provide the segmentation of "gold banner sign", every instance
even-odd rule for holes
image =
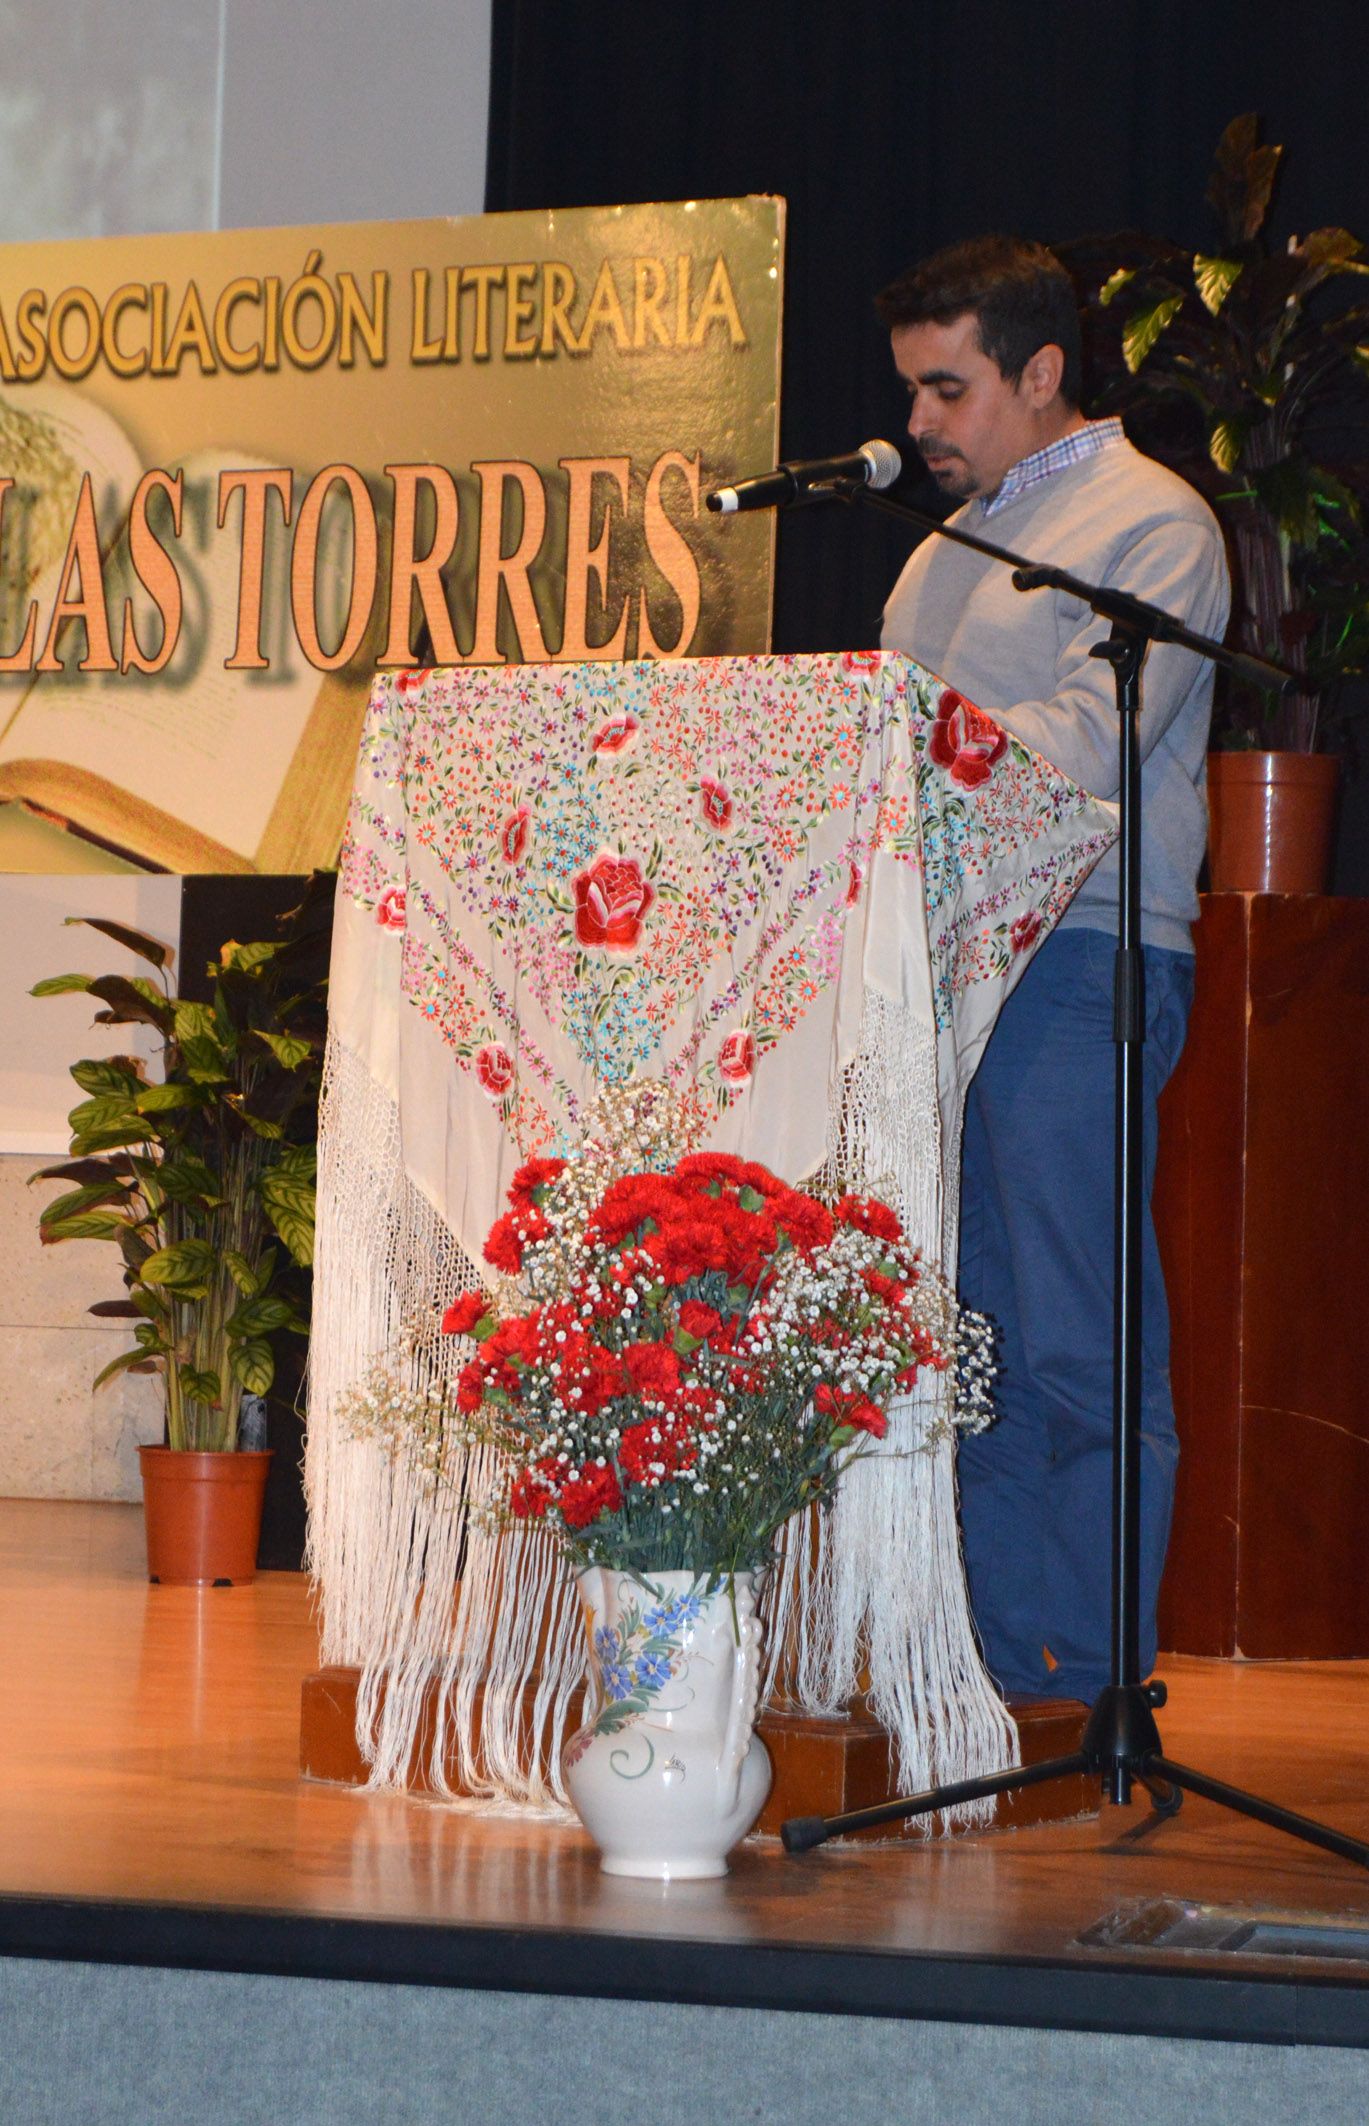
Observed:
[[[371,674],[418,664],[676,657],[763,650],[768,641],[774,535],[766,517],[716,518],[702,507],[708,487],[775,462],[783,203],[743,200],[24,246],[0,250],[0,871],[149,867],[183,871],[296,871],[334,860]]]

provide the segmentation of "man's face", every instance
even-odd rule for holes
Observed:
[[[946,494],[962,499],[993,493],[1012,466],[1040,445],[1041,410],[1029,367],[1016,384],[1009,382],[979,344],[977,319],[971,311],[945,324],[922,323],[895,328],[890,338],[896,367],[908,386],[912,403],[907,428],[938,485]]]

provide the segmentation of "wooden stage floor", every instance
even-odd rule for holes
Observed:
[[[138,1508],[0,1501],[0,1632],[6,1695],[0,1725],[0,1953],[896,2015],[1369,2046],[1369,1873],[1191,1798],[1177,1819],[1156,1823],[1144,1805],[1065,1825],[894,1846],[830,1848],[792,1860],[773,1842],[748,1843],[725,1881],[664,1887],[604,1878],[579,1831],[309,1783],[297,1777],[300,1679],[318,1663],[304,1580],[270,1573],[246,1590],[150,1588],[144,1577]],[[1369,1664],[1234,1664],[1175,1658],[1162,1664],[1171,1695],[1160,1725],[1169,1755],[1369,1839]],[[1091,1947],[1079,1938],[1121,1907],[1165,1899],[1334,1918],[1367,1929],[1359,1951],[1330,1958]]]

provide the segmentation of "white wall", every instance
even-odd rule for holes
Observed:
[[[287,223],[473,214],[482,209],[489,63],[488,0],[127,0],[0,0],[0,242]],[[38,1247],[36,1214],[48,1190],[26,1186],[44,1151],[65,1149],[63,1118],[78,1096],[66,1072],[71,1059],[98,1052],[88,999],[34,1002],[25,993],[38,976],[67,970],[115,971],[119,949],[90,933],[60,927],[63,913],[102,914],[173,939],[178,918],[178,882],[125,877],[0,877],[0,1495],[96,1498],[137,1497],[136,1440],[161,1436],[159,1383],[143,1378],[117,1380],[92,1395],[90,1378],[122,1345],[120,1328],[93,1324],[84,1309],[121,1289],[116,1251],[97,1242]],[[40,866],[48,830],[25,828]]]

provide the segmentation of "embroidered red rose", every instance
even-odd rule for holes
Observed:
[[[392,887],[383,894],[376,908],[376,921],[383,930],[402,931],[406,926],[406,891],[402,888]]]
[[[501,1099],[512,1083],[516,1074],[514,1062],[502,1043],[494,1042],[485,1045],[477,1052],[475,1063],[477,1079],[483,1091],[492,1099]]]
[[[855,906],[859,901],[864,882],[862,869],[853,862],[849,865],[848,882],[844,905],[849,908]]]
[[[1034,944],[1042,928],[1042,918],[1038,911],[1029,911],[1018,917],[1012,924],[1010,930],[1011,951],[1016,954],[1026,951]]]
[[[995,765],[1007,748],[1007,737],[998,725],[951,689],[943,693],[929,739],[929,754],[936,764],[949,772],[952,782],[970,791],[987,782]]]
[[[720,1050],[718,1067],[720,1076],[729,1084],[743,1085],[749,1082],[753,1073],[755,1056],[754,1041],[750,1032],[743,1029],[735,1029],[725,1037]]]
[[[530,836],[531,808],[525,804],[520,806],[505,819],[499,830],[500,853],[504,861],[511,865],[520,862],[526,850]]]
[[[400,693],[406,696],[420,691],[430,675],[431,668],[408,668],[398,672],[395,676],[395,686]]]
[[[587,871],[577,875],[572,882],[575,907],[575,931],[577,942],[583,947],[622,953],[634,952],[639,940],[641,927],[656,897],[653,886],[644,878],[639,861],[604,852]]]
[[[703,777],[700,782],[701,811],[705,824],[716,831],[723,831],[731,824],[734,811],[733,802],[725,786],[715,778]]]
[[[600,728],[592,741],[593,749],[596,754],[611,756],[626,752],[633,747],[640,728],[639,720],[628,711],[619,711],[612,715]]]

